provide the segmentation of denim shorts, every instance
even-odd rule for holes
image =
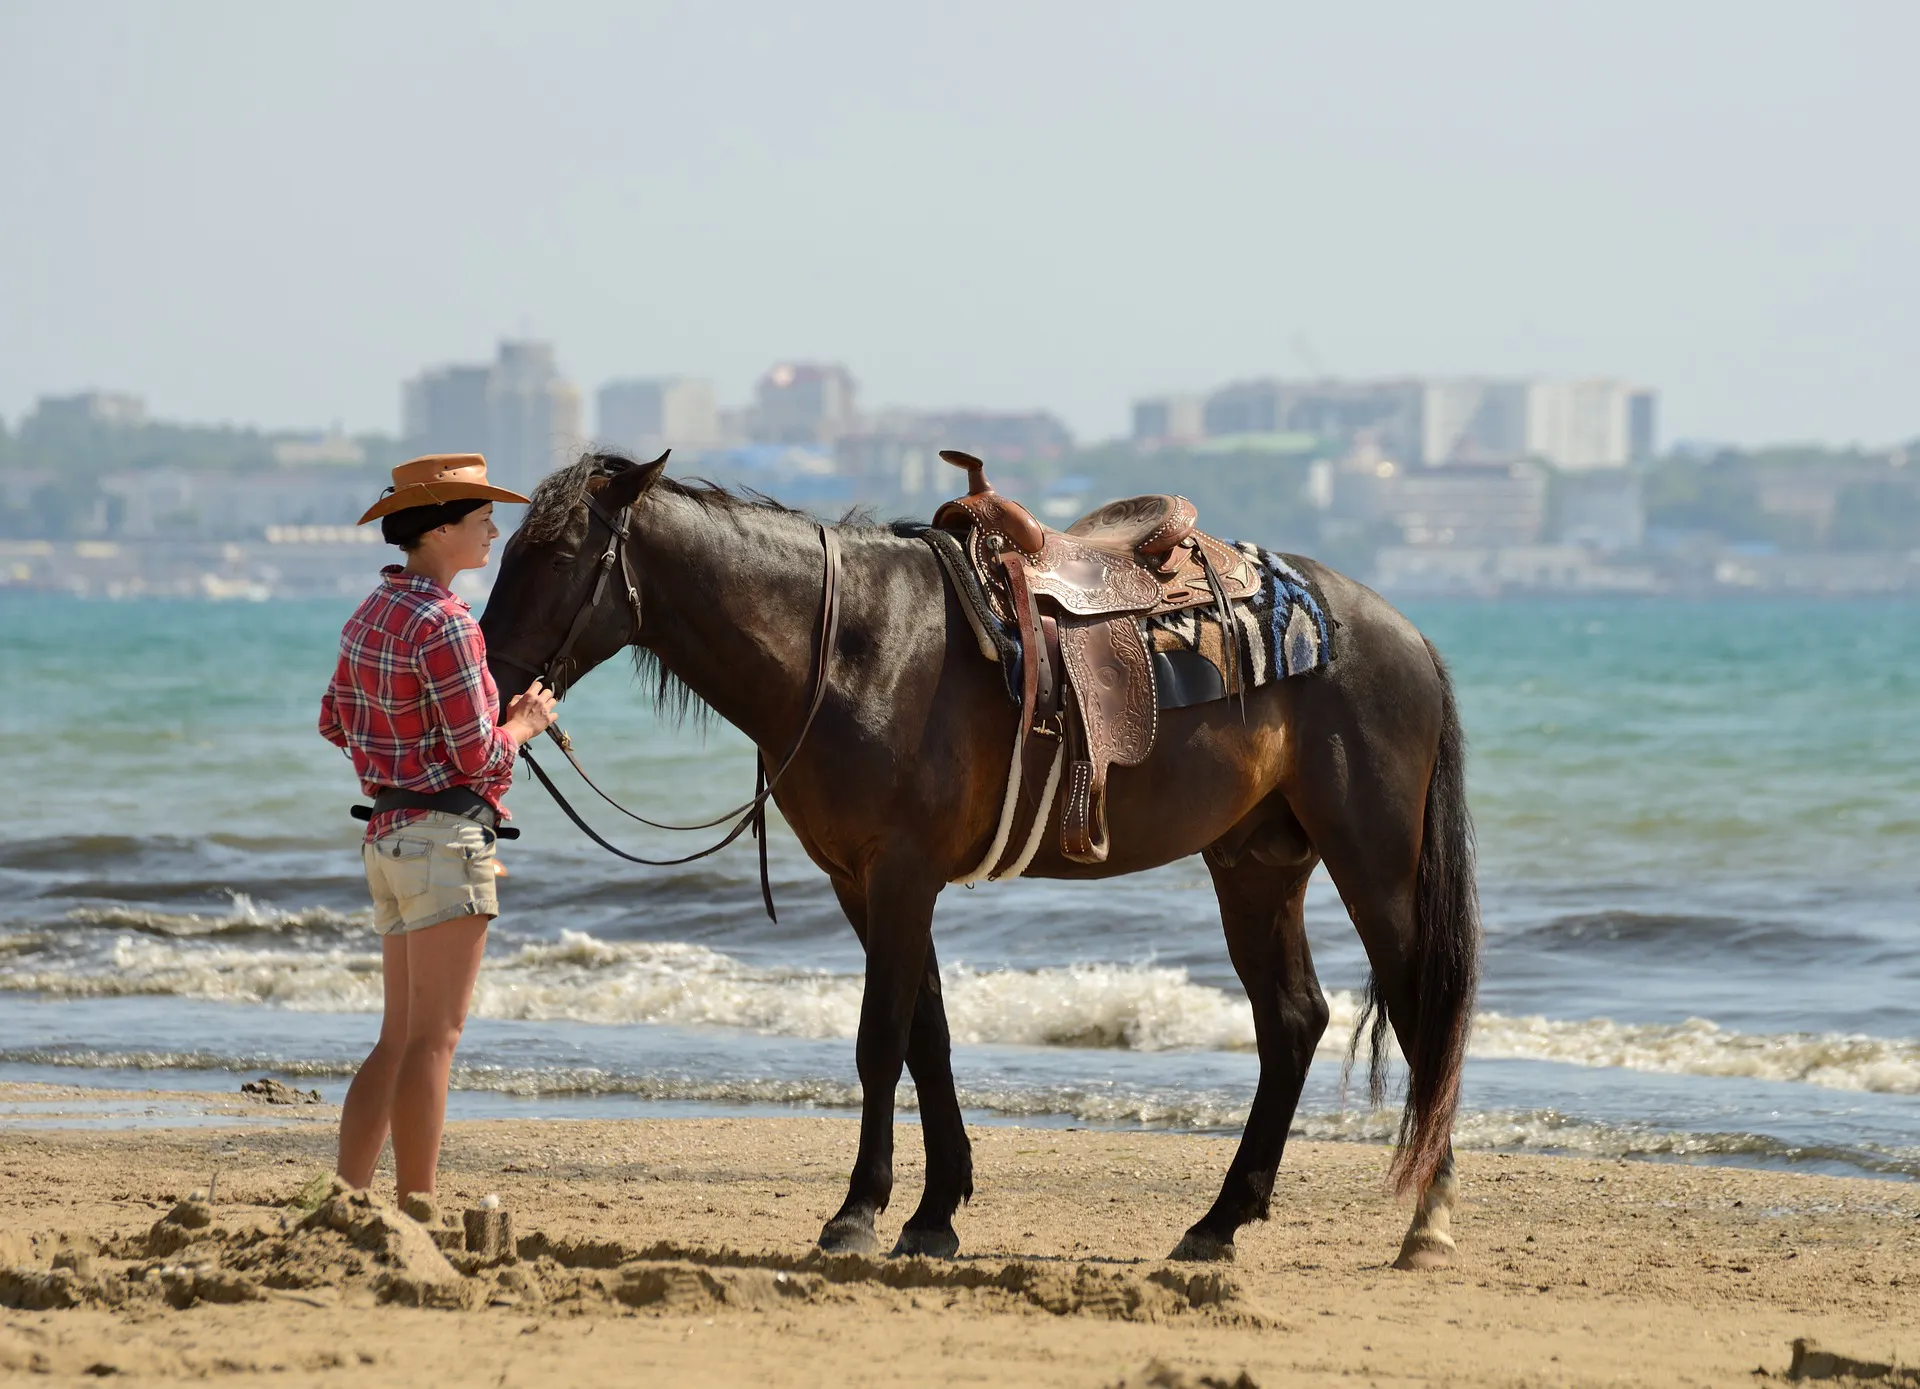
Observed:
[[[378,839],[363,843],[363,858],[374,908],[374,927],[383,936],[414,931],[466,916],[483,915],[490,918],[498,916],[495,834],[468,818],[436,811]]]

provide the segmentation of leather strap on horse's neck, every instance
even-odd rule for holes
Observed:
[[[775,787],[795,761],[825,699],[840,620],[839,582],[842,565],[839,538],[831,526],[818,526],[823,549],[823,581],[818,645],[810,673],[811,693],[792,746],[776,771],[768,777],[764,759],[756,755],[756,792],[750,800],[706,822],[689,825],[658,823],[627,809],[597,785],[578,760],[566,735],[555,725],[547,730],[578,774],[601,799],[626,816],[654,828],[676,831],[708,829],[735,821],[720,842],[697,853],[670,860],[647,860],[617,849],[586,824],[537,763],[528,747],[519,750],[541,783],[572,821],[599,845],[624,860],[650,866],[676,866],[706,857],[729,844],[751,826],[759,843],[759,862],[763,901],[770,918],[777,921],[771,891],[767,857],[765,806]],[[639,637],[640,604],[625,554],[624,527],[618,527],[615,543],[601,563],[601,575],[582,614],[589,613],[603,590],[605,577],[612,570],[611,556],[616,549],[627,579]],[[566,641],[550,666],[558,663],[585,622],[578,615]],[[589,498],[589,504],[611,527],[616,523]]]

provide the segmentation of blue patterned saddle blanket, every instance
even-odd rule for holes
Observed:
[[[1222,632],[1220,614],[1211,606],[1200,606],[1142,620],[1143,635],[1154,660],[1157,704],[1162,708],[1183,707],[1225,697],[1229,652],[1238,657],[1240,686],[1244,690],[1321,668],[1332,658],[1331,624],[1316,586],[1286,557],[1243,541],[1232,544],[1253,565],[1261,580],[1257,593],[1229,607],[1236,632],[1231,647]]]

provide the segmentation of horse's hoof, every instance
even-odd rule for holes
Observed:
[[[1233,1262],[1235,1258],[1235,1246],[1229,1241],[1223,1241],[1197,1230],[1190,1230],[1183,1236],[1168,1258],[1174,1261],[1205,1262]]]
[[[822,1230],[818,1243],[822,1251],[831,1254],[873,1255],[879,1250],[878,1240],[871,1224],[862,1224],[852,1220],[836,1219],[829,1222]]]
[[[957,1255],[960,1245],[957,1234],[950,1229],[917,1229],[908,1227],[903,1229],[889,1257],[895,1258],[916,1256],[942,1260],[951,1259]]]
[[[1406,1271],[1429,1271],[1451,1267],[1456,1249],[1454,1241],[1448,1236],[1431,1232],[1408,1233],[1393,1268]]]

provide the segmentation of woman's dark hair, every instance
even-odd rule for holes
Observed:
[[[489,503],[485,498],[469,498],[439,504],[411,507],[389,513],[381,518],[382,535],[386,542],[409,552],[415,550],[426,533],[440,526],[455,523]]]

